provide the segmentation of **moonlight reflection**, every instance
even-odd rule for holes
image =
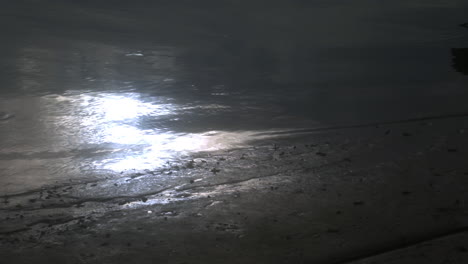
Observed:
[[[68,128],[87,132],[78,134],[87,138],[76,141],[98,144],[99,152],[104,153],[104,157],[95,160],[93,165],[100,169],[112,170],[116,172],[131,169],[153,169],[162,165],[169,160],[195,152],[220,150],[243,146],[249,140],[255,137],[255,132],[246,131],[240,132],[208,131],[201,133],[179,133],[163,127],[154,127],[150,129],[141,128],[141,118],[150,117],[153,121],[167,119],[191,108],[187,106],[173,104],[169,98],[150,98],[151,103],[143,100],[141,95],[136,93],[123,93],[119,94],[109,93],[90,93],[76,96],[59,96],[58,100],[70,102],[77,111],[76,117],[81,119],[81,128]],[[225,110],[225,107],[214,105],[208,105],[204,107],[211,108],[218,107]]]

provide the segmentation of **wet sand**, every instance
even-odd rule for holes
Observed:
[[[182,159],[156,171],[140,171],[125,175],[109,175],[108,179],[84,183],[53,186],[2,198],[2,258],[11,259],[12,263],[152,263],[159,261],[169,263],[342,263],[378,255],[381,262],[362,261],[358,263],[389,263],[381,253],[389,252],[395,264],[401,261],[428,261],[425,254],[430,255],[434,247],[459,263],[466,261],[467,213],[467,177],[468,119],[463,117],[438,120],[324,131],[296,136],[293,140],[270,139],[256,147],[196,155],[187,160]],[[409,248],[422,254],[417,256],[401,254]]]
[[[468,46],[468,31],[459,25],[466,21],[468,5],[459,1],[384,1],[378,5],[370,1],[255,1],[240,3],[229,1],[90,1],[20,0],[5,4],[0,13],[2,35],[0,69],[0,262],[10,263],[418,263],[467,263],[468,201],[468,98],[465,51]]]

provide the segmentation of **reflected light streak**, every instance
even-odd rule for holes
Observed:
[[[245,131],[241,132],[210,131],[203,133],[177,133],[165,130],[159,127],[154,127],[150,129],[140,129],[141,117],[147,116],[153,120],[169,118],[174,119],[174,115],[182,115],[191,112],[192,106],[172,104],[170,100],[163,98],[151,98],[145,97],[143,102],[141,95],[134,93],[99,93],[75,94],[71,92],[67,95],[53,97],[56,102],[67,102],[68,109],[61,109],[70,113],[55,120],[57,124],[65,123],[71,118],[75,118],[79,127],[66,127],[67,131],[80,131],[80,133],[68,133],[68,137],[77,137],[72,142],[86,142],[99,150],[93,153],[101,152],[104,156],[95,159],[93,163],[97,169],[107,169],[115,171],[153,169],[163,165],[166,161],[196,152],[221,150],[244,146],[250,140],[256,137],[257,132]],[[226,107],[219,105],[202,105],[195,108],[208,108],[216,110],[225,111]],[[70,146],[74,148],[81,148],[84,146]],[[109,146],[114,149],[109,152]]]
[[[146,146],[140,154],[136,155],[129,155],[117,160],[109,160],[104,167],[116,171],[121,171],[129,169],[148,169],[162,166],[167,160],[197,152],[223,150],[245,146],[246,142],[256,136],[256,132],[251,132],[247,131],[241,132],[235,132],[211,131],[207,133],[197,134],[187,134],[165,133],[164,132],[152,134],[140,135],[141,143]],[[128,142],[133,142],[135,134],[127,133],[130,130],[125,130],[120,134],[124,136],[118,139],[121,144],[128,138]],[[112,140],[117,140],[114,137]],[[120,129],[119,127],[114,129]]]
[[[108,121],[116,121],[134,118],[141,116],[148,115],[165,115],[170,114],[169,110],[157,105],[141,102],[136,99],[123,96],[110,95],[101,99],[97,110],[105,113],[105,119]]]

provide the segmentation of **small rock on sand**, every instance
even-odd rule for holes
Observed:
[[[14,114],[8,113],[9,112],[0,111],[0,121],[2,121],[10,119],[14,117]]]

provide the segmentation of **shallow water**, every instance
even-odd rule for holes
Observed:
[[[0,147],[1,192],[7,194],[71,180],[82,180],[135,170],[154,169],[169,161],[201,151],[222,150],[250,146],[260,139],[271,136],[268,132],[391,121],[419,117],[467,112],[468,78],[453,68],[451,49],[468,47],[468,30],[457,25],[467,21],[468,4],[463,1],[382,1],[377,4],[370,1],[251,1],[242,4],[232,1],[131,1],[26,1],[7,3],[0,13],[0,27],[3,33],[0,45],[0,112]]]

